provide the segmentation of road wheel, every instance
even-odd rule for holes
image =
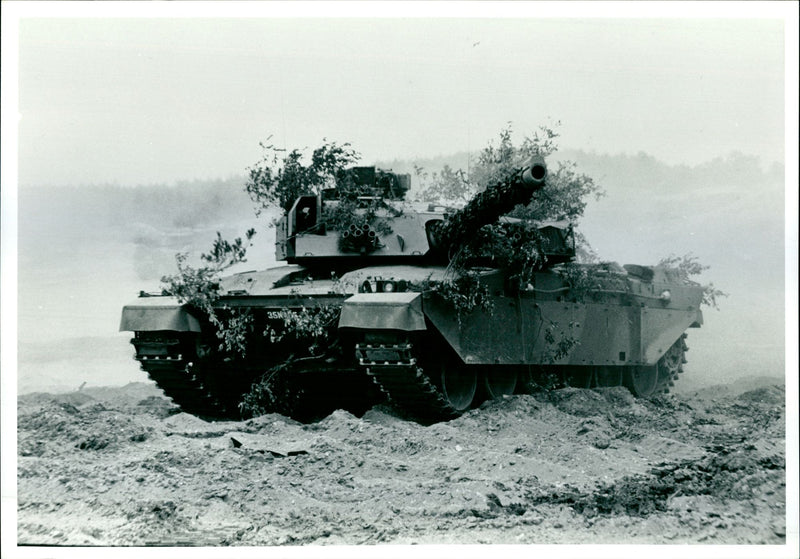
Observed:
[[[477,374],[474,367],[470,367],[457,363],[449,363],[442,366],[441,375],[441,384],[442,392],[447,401],[456,411],[461,412],[469,409],[475,396],[477,388]]]
[[[611,387],[623,385],[623,375],[621,367],[616,367],[602,366],[600,367],[596,367],[594,372],[595,376],[595,385],[599,387]]]
[[[587,389],[592,387],[593,374],[593,370],[587,367],[585,368],[580,368],[568,370],[564,374],[564,382],[567,386]]]
[[[518,375],[515,369],[502,368],[488,369],[483,376],[484,386],[487,396],[492,399],[500,398],[505,395],[511,395],[515,391],[518,379]]]
[[[654,394],[658,385],[659,376],[657,364],[652,366],[637,366],[627,368],[625,383],[634,396],[639,397],[648,397]]]

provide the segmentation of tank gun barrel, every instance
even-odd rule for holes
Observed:
[[[534,156],[523,166],[517,169],[495,185],[489,187],[475,196],[466,206],[443,221],[433,223],[429,231],[429,240],[432,248],[447,250],[451,247],[461,244],[483,226],[495,222],[503,215],[514,209],[518,204],[527,205],[531,200],[535,192],[543,188],[547,175],[547,169],[544,159],[540,156]]]

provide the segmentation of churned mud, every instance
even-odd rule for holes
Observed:
[[[318,422],[305,425],[275,414],[240,422],[208,422],[177,411],[153,384],[136,383],[120,388],[98,388],[63,394],[29,394],[18,398],[18,545],[157,545],[248,546],[358,544],[443,544],[644,543],[783,544],[785,540],[785,389],[778,379],[752,379],[729,386],[638,401],[624,388],[586,390],[570,388],[488,402],[453,421],[426,426],[400,419],[386,404],[373,408],[360,418],[339,410]]]

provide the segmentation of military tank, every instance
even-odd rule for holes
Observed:
[[[286,264],[271,269],[234,274],[219,280],[214,308],[219,315],[249,316],[243,352],[223,348],[207,313],[166,293],[144,294],[123,308],[120,330],[134,332],[135,357],[143,369],[183,411],[209,418],[239,417],[241,400],[253,383],[271,375],[284,380],[270,397],[293,404],[277,410],[313,418],[343,406],[357,413],[386,398],[409,416],[426,423],[454,418],[487,398],[499,398],[534,384],[562,383],[580,387],[627,386],[636,397],[647,397],[669,390],[686,364],[686,330],[702,325],[702,287],[686,280],[676,270],[658,266],[575,263],[575,236],[570,223],[536,223],[506,217],[519,204],[525,205],[548,184],[545,160],[535,157],[456,210],[404,201],[411,177],[368,167],[355,167],[337,177],[336,187],[300,197],[276,224],[276,259]],[[488,234],[500,239],[509,257],[503,261],[475,248],[477,239]],[[317,345],[309,350],[309,323]]]

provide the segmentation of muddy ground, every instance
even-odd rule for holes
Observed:
[[[779,378],[752,379],[687,394],[661,396],[652,400],[635,400],[625,388],[584,390],[572,388],[509,397],[487,403],[453,421],[426,426],[400,419],[388,405],[377,406],[359,418],[341,410],[314,424],[301,424],[277,414],[240,422],[208,422],[177,411],[153,384],[135,383],[119,388],[93,388],[65,394],[28,394],[18,398],[18,544],[113,546],[147,545],[276,546],[355,544],[545,544],[550,543],[785,544],[785,389]]]

